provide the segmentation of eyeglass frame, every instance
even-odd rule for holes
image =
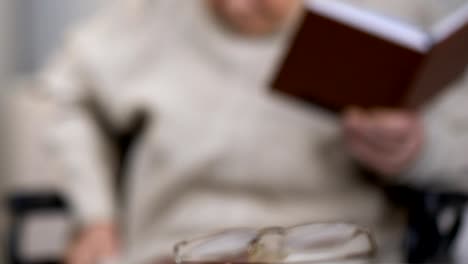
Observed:
[[[367,253],[360,253],[345,255],[326,262],[351,260],[362,257],[373,257],[377,254],[378,250],[377,244],[370,230],[349,222],[310,222],[308,223],[299,224],[287,227],[275,226],[270,226],[262,228],[243,227],[235,228],[231,228],[217,232],[187,240],[183,240],[175,244],[173,248],[173,254],[176,264],[180,264],[184,262],[184,260],[179,260],[181,248],[197,241],[209,240],[211,238],[221,237],[224,234],[237,231],[241,232],[244,231],[254,231],[255,235],[247,246],[247,253],[251,252],[257,241],[264,235],[273,231],[283,236],[287,235],[288,230],[292,230],[299,227],[318,225],[347,225],[355,228],[355,229],[350,238],[340,242],[343,244],[355,238],[359,235],[365,235],[369,242],[370,248]],[[309,263],[324,262],[322,261],[294,261],[289,263],[295,263],[297,264],[305,262]],[[243,263],[253,263],[248,260]],[[206,263],[215,262],[207,260]],[[200,263],[205,261],[196,261]],[[233,263],[230,260],[229,263]]]

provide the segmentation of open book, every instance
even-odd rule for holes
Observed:
[[[333,0],[305,0],[307,13],[273,82],[273,89],[334,110],[339,110],[347,106],[376,107],[417,107],[426,102],[448,85],[462,75],[468,62],[468,4],[465,4],[427,30],[344,2]]]

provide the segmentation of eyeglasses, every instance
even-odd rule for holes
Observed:
[[[353,224],[343,223],[314,223],[312,224],[300,225],[287,228],[277,227],[270,227],[262,229],[241,228],[228,230],[218,233],[186,241],[179,242],[174,248],[174,256],[177,264],[222,263],[318,263],[355,260],[371,260],[376,252],[376,244],[370,232]]]

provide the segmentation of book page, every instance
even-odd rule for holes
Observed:
[[[452,12],[444,17],[436,23],[431,27],[430,32],[433,37],[435,41],[441,41],[445,39],[462,27],[468,23],[468,1],[464,0],[464,4],[456,7],[458,8]]]
[[[383,14],[362,6],[343,1],[331,0],[306,0],[307,8],[311,11],[334,19],[343,23],[388,40],[417,51],[426,52],[430,47],[432,43],[430,35],[420,27],[392,16]]]
[[[437,41],[444,39],[456,30],[468,20],[468,0],[390,0],[337,0],[342,2],[354,5],[360,8],[371,10],[384,16],[390,16],[415,26],[427,32]]]
[[[383,16],[387,16],[402,21],[402,22],[411,24],[425,31],[430,31],[432,27],[447,17],[453,14],[465,4],[468,3],[468,0],[390,0],[335,0],[345,3],[351,4],[360,8],[370,10]]]

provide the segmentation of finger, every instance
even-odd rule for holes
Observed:
[[[379,137],[394,137],[401,142],[400,138],[406,136],[411,128],[417,122],[417,114],[407,111],[387,110],[365,111],[354,108],[347,111],[344,116],[344,122],[347,129],[359,131],[367,131],[377,135]]]
[[[352,130],[357,129],[363,125],[362,119],[366,118],[364,111],[363,111],[358,108],[351,108],[347,110],[346,110],[343,116],[343,123],[345,128],[348,129]]]
[[[72,264],[92,264],[92,254],[89,249],[84,243],[79,245],[75,248],[71,254],[69,259],[68,259],[67,263]]]
[[[377,145],[374,147],[380,147],[375,143],[378,143],[378,140],[376,140],[375,135],[372,135],[372,130],[370,124],[370,119],[369,115],[357,108],[352,108],[345,113],[343,121],[343,128],[345,139],[354,141],[358,140],[366,142],[372,145]]]
[[[65,259],[65,263],[68,264],[75,264],[76,262],[76,257],[75,253],[76,254],[74,250],[69,250],[66,255]]]
[[[374,132],[381,137],[391,140],[399,142],[404,141],[415,127],[420,124],[416,114],[408,112],[400,112],[392,112],[388,113],[384,112],[379,112],[372,114],[372,129],[376,131]]]
[[[349,140],[347,143],[350,152],[354,159],[363,164],[372,170],[383,171],[387,172],[391,168],[387,168],[385,161],[385,157],[389,155],[380,152],[359,140]]]
[[[361,113],[353,114],[352,113],[345,117],[344,123],[344,132],[346,137],[353,137],[366,143],[377,149],[390,154],[391,152],[396,151],[408,140],[411,133],[418,124],[414,120],[401,116],[391,115],[375,116],[368,114]]]
[[[79,256],[82,250],[81,247],[81,240],[80,240],[73,242],[69,248],[66,254],[66,263],[69,264],[73,264],[78,263]]]
[[[105,259],[112,258],[116,257],[119,253],[119,249],[120,249],[118,242],[113,238],[108,238],[108,240],[104,242],[103,241],[102,250],[100,257]]]
[[[371,130],[353,130],[345,129],[344,134],[345,140],[348,141],[358,142],[361,144],[367,145],[369,148],[384,155],[393,155],[393,153],[398,151],[407,142],[408,138],[400,141],[390,140],[378,134]]]
[[[403,145],[401,149],[393,155],[389,157],[388,162],[393,166],[397,168],[401,171],[405,169],[417,158],[423,144],[423,135],[422,130],[415,129],[411,134],[409,138],[410,138],[405,145]]]
[[[419,135],[415,135],[413,140],[409,142],[398,150],[390,154],[379,150],[359,140],[350,140],[348,146],[355,159],[372,169],[384,175],[391,176],[401,173],[413,160],[416,157],[422,143]]]
[[[399,128],[406,130],[405,137],[402,141],[400,145],[398,150],[393,153],[389,158],[392,163],[400,166],[401,167],[406,167],[410,163],[417,157],[424,140],[424,133],[422,124],[420,120],[415,116],[410,116],[406,119],[407,123],[405,124],[399,124],[402,126]]]
[[[399,149],[404,142],[398,142],[388,141],[384,138],[378,136],[367,131],[359,131],[347,130],[349,131],[344,131],[345,135],[345,140],[348,141],[359,142],[360,144],[367,145],[368,148],[372,149],[377,152],[387,155],[391,155]]]

